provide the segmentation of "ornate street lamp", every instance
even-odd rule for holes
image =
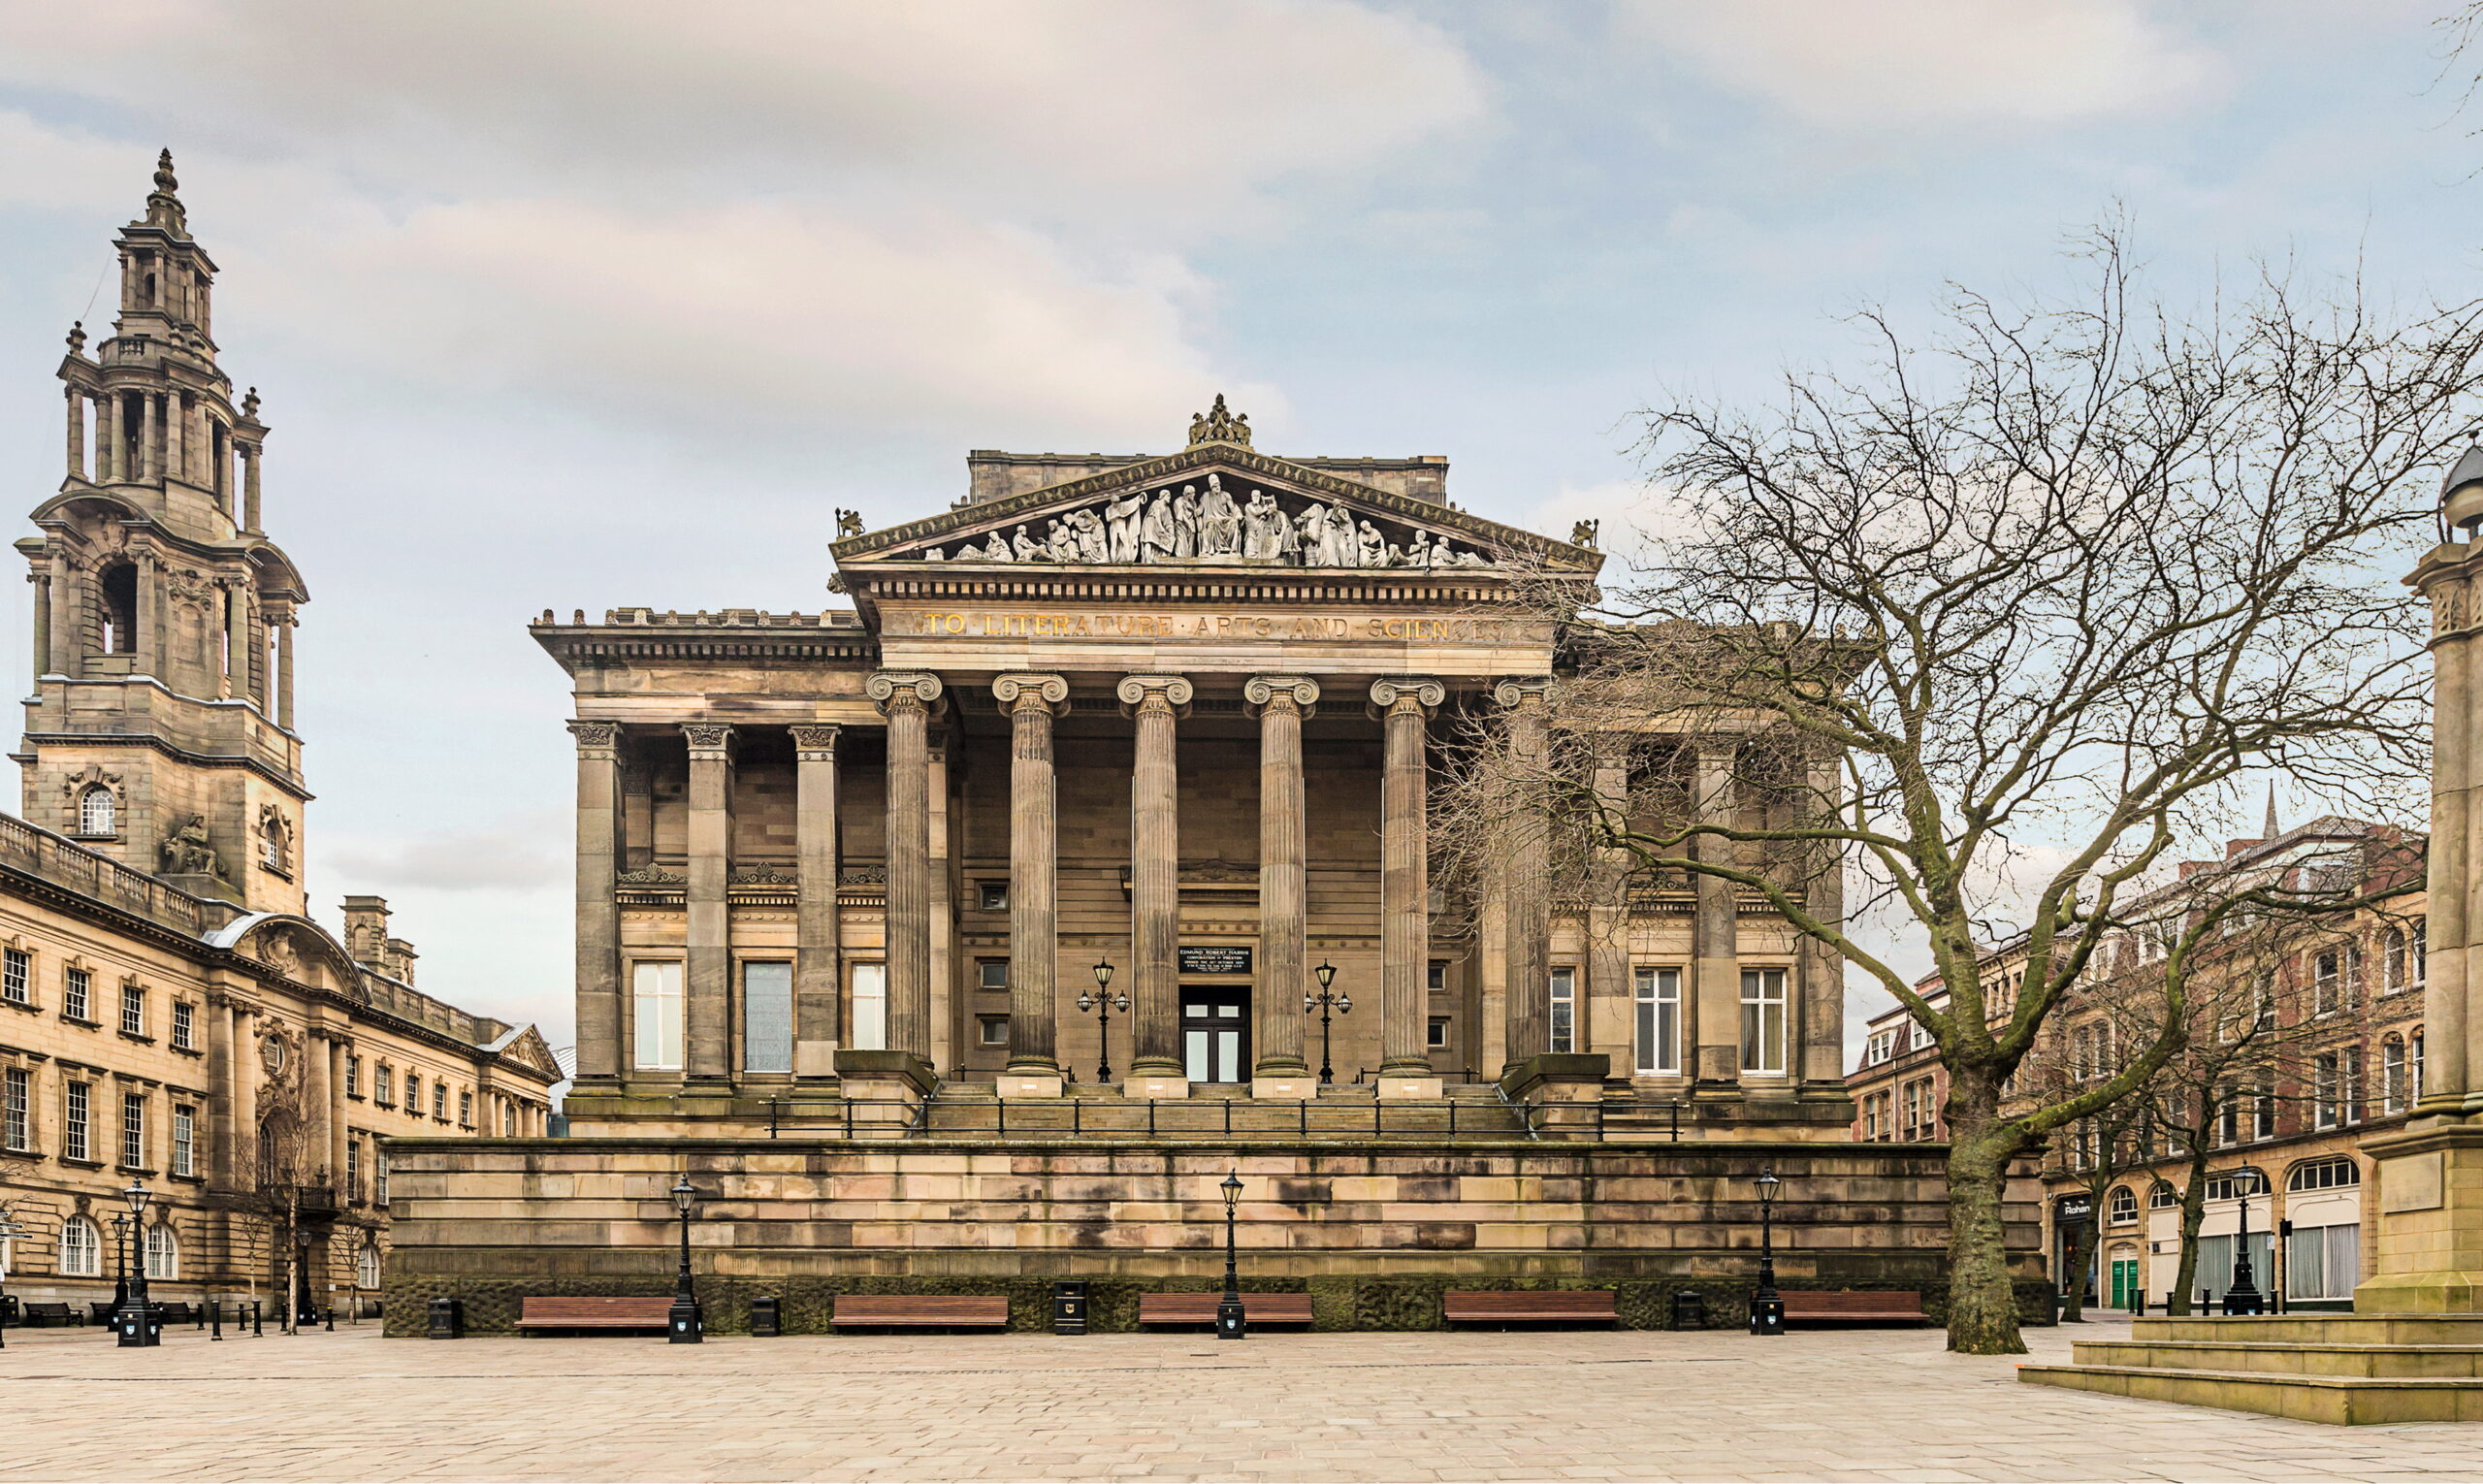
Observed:
[[[1333,1070],[1331,1064],[1331,1006],[1336,1015],[1349,1014],[1352,1007],[1349,993],[1334,993],[1331,986],[1337,971],[1331,963],[1324,961],[1313,972],[1320,985],[1318,995],[1305,994],[1304,1010],[1306,1015],[1314,1008],[1318,1009],[1321,1020],[1322,1061],[1318,1076],[1321,1086],[1333,1084]]]
[[[309,1274],[309,1253],[314,1239],[307,1227],[297,1226],[294,1235],[297,1251],[294,1266],[294,1292],[292,1296],[293,1329],[298,1334],[303,1327],[315,1325],[318,1319]]]
[[[0,1316],[5,1316],[8,1307],[5,1287],[9,1265],[8,1260],[14,1253],[14,1240],[34,1235],[31,1229],[17,1224],[14,1219],[14,1211],[8,1204],[0,1204]],[[0,1322],[0,1348],[5,1348],[5,1324]]]
[[[123,1242],[124,1294],[115,1315],[116,1344],[125,1347],[143,1347],[160,1343],[160,1333],[149,1312],[143,1256],[133,1263],[134,1249],[143,1242],[145,1210],[152,1194],[142,1184],[135,1180],[120,1193],[129,1210]],[[125,1218],[115,1217],[115,1226],[120,1226]]]
[[[1115,1009],[1127,1013],[1130,1002],[1125,992],[1115,998],[1108,989],[1114,969],[1109,962],[1099,960],[1093,970],[1098,988],[1094,993],[1081,992],[1076,1004],[1080,1013],[1095,1013],[1098,1016],[1099,1045],[1097,1081],[1108,1084],[1112,1080],[1109,1058],[1108,1031],[1110,1015]]]
[[[1236,1208],[1242,1186],[1235,1170],[1218,1185],[1224,1200],[1227,1232],[1224,1290],[1216,1310],[1216,1329],[1219,1339],[1238,1339],[1246,1338],[1245,1315],[1238,1288],[1235,1232]]]
[[[1770,1168],[1764,1167],[1755,1179],[1761,1209],[1762,1228],[1762,1246],[1758,1281],[1751,1301],[1749,1323],[1750,1333],[1756,1336],[1782,1335],[1784,1331],[1784,1304],[1775,1285],[1772,1247],[1772,1203],[1779,1193],[1782,1182]]]
[[[2236,1255],[2230,1285],[2223,1305],[2227,1315],[2259,1314],[2266,1307],[2265,1297],[2256,1286],[2248,1241],[2249,1198],[2257,1192],[2250,1187],[2256,1178],[2256,1172],[2247,1168],[2235,1179],[2240,1202]]]
[[[675,1297],[668,1312],[669,1342],[692,1343],[701,1342],[703,1338],[701,1318],[695,1298],[690,1257],[690,1218],[697,1190],[687,1180],[686,1170],[669,1193],[680,1217],[680,1255]]]

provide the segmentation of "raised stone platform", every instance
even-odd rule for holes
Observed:
[[[2483,1316],[2352,1314],[2134,1319],[2130,1340],[2076,1343],[2074,1364],[2021,1366],[2020,1381],[2342,1425],[2424,1421],[2483,1421]]]

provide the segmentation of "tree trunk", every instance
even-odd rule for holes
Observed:
[[[2180,1211],[2177,1274],[2169,1315],[2189,1316],[2196,1286],[2199,1229],[2203,1221],[2209,1160],[2204,1137],[2193,1145]]]
[[[2013,1134],[1994,1127],[1994,1088],[1983,1088],[1983,1097],[1960,1096],[1961,1079],[1952,1081],[1951,1099],[1951,1148],[1948,1161],[1950,1292],[1948,1349],[1968,1354],[2018,1354],[2026,1351],[2019,1330],[2006,1242],[2002,1208],[2007,1165],[2021,1144]]]

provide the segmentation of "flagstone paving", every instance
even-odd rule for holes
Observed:
[[[1805,1333],[1764,1340],[1730,1332],[1259,1335],[1236,1343],[1180,1335],[718,1339],[695,1348],[632,1338],[384,1339],[368,1328],[222,1340],[177,1329],[157,1351],[119,1351],[101,1331],[12,1331],[0,1359],[0,1479],[571,1479],[763,1481],[810,1479],[1484,1480],[2255,1480],[2483,1478],[2483,1426],[2422,1425],[2342,1429],[2018,1385],[2010,1361],[1947,1355],[1936,1332]],[[2070,1338],[2110,1338],[2109,1322],[2029,1334],[2036,1359],[2065,1359]]]

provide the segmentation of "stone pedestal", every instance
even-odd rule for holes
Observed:
[[[1189,1086],[1186,1077],[1178,1074],[1162,1074],[1146,1073],[1130,1075],[1123,1083],[1124,1096],[1134,1099],[1187,1099]]]
[[[1530,1109],[1530,1120],[1537,1133],[1556,1135],[1564,1127],[1593,1128],[1596,1122],[1596,1105],[1600,1103],[1603,1082],[1610,1071],[1610,1057],[1603,1053],[1561,1053],[1544,1052],[1509,1068],[1499,1081],[1502,1092],[1510,1103]]]
[[[852,1124],[855,1138],[902,1138],[922,1103],[929,1098],[938,1079],[929,1061],[909,1051],[843,1048],[834,1053],[834,1066],[841,1082],[841,1095],[852,1106]]]
[[[2375,1203],[2378,1216],[2374,1274],[2355,1289],[2354,1311],[2366,1314],[2483,1314],[2483,1121],[2421,1116],[2402,1130],[2369,1139],[2361,1147],[2376,1161],[2364,1199]]]
[[[1265,1075],[1254,1077],[1251,1083],[1251,1096],[1255,1099],[1282,1101],[1308,1101],[1317,1098],[1317,1081],[1314,1075],[1305,1072],[1300,1074]]]
[[[1377,1096],[1384,1100],[1408,1101],[1436,1101],[1444,1096],[1444,1080],[1438,1076],[1390,1074],[1383,1071],[1377,1078]]]
[[[997,1097],[1007,1100],[1057,1098],[1063,1094],[1065,1084],[1062,1076],[1056,1072],[1003,1072],[996,1079]]]

